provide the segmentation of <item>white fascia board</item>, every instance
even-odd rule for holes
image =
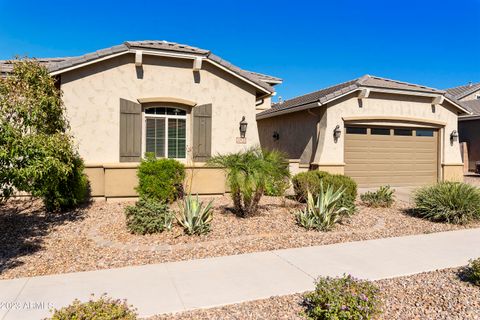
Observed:
[[[53,76],[79,68],[96,63],[102,61],[117,57],[131,52],[126,50],[121,52],[106,56],[76,65],[59,70],[50,73],[51,76]]]
[[[258,85],[246,78],[241,76],[225,67],[219,64],[214,61],[207,58],[206,61],[207,61],[217,67],[234,76],[246,82],[269,95],[273,94],[272,93],[266,89]]]

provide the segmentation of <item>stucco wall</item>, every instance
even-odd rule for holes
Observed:
[[[307,110],[265,119],[257,120],[261,146],[264,148],[279,150],[285,152],[290,159],[300,159],[300,163],[310,163],[313,159],[312,155],[314,154],[317,143],[317,124],[322,117],[324,110],[320,108]],[[279,139],[275,140],[273,136],[274,131],[279,133]]]
[[[192,60],[148,56],[144,55],[142,68],[135,68],[133,54],[127,54],[62,74],[61,79],[61,89],[72,131],[81,155],[87,163],[119,163],[119,98],[135,101],[139,98],[158,97],[174,97],[194,101],[199,105],[211,103],[213,107],[212,124],[212,154],[234,152],[260,143],[259,142],[255,118],[256,110],[255,88],[207,62],[203,63],[201,72],[192,72]],[[237,144],[236,139],[239,135],[238,126],[243,115],[248,123],[247,144]],[[192,138],[190,133],[187,149],[191,147]],[[191,127],[192,120],[188,117],[186,126]]]
[[[464,121],[459,122],[459,136],[460,142],[466,142],[467,144],[469,163],[469,170],[475,170],[475,162],[480,160],[480,145],[479,141],[480,133],[480,120],[470,120]]]
[[[323,146],[319,146],[315,159],[315,163],[319,165],[324,164],[344,164],[344,118],[353,117],[382,117],[420,119],[426,119],[438,123],[444,122],[445,126],[442,128],[444,133],[441,137],[441,163],[450,164],[458,164],[462,163],[459,145],[458,141],[451,144],[450,139],[450,134],[453,130],[457,130],[457,111],[453,106],[449,106],[447,102],[440,106],[433,107],[431,103],[432,98],[378,93],[371,93],[369,97],[361,102],[352,94],[327,107],[325,126],[325,131],[321,136],[320,140],[324,141]],[[418,123],[406,121],[389,121],[385,124],[400,126],[419,126]],[[336,143],[334,140],[333,131],[336,125],[340,126],[342,130],[342,134]],[[376,124],[382,124],[382,122],[376,122]],[[421,126],[428,126],[425,123]]]
[[[466,101],[478,99],[475,97],[480,94],[480,89],[466,96],[459,100],[462,101]]]

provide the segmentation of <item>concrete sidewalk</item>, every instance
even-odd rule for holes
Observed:
[[[49,315],[48,308],[53,307],[58,308],[69,304],[76,298],[86,301],[91,293],[98,295],[105,293],[114,298],[126,299],[137,308],[141,316],[181,311],[198,308],[205,308],[282,295],[302,292],[313,289],[313,279],[321,275],[339,276],[346,272],[360,278],[375,280],[465,265],[470,258],[480,257],[480,228],[440,233],[318,246],[187,261],[86,272],[0,281],[0,319],[39,319]]]

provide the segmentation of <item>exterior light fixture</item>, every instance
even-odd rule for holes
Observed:
[[[341,130],[339,125],[337,125],[334,130],[333,133],[333,137],[334,135],[335,142],[340,138],[341,134]]]
[[[272,136],[275,141],[278,141],[280,137],[278,132],[276,131],[274,131],[273,136]]]
[[[243,116],[242,119],[239,124],[240,137],[243,138],[245,138],[246,133],[248,124],[245,120],[245,116]]]
[[[450,140],[453,142],[457,141],[459,136],[457,130],[453,130],[450,135]]]

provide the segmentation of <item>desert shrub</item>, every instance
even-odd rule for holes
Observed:
[[[257,212],[259,202],[265,191],[267,182],[271,178],[277,180],[289,178],[288,162],[283,154],[277,151],[262,150],[257,148],[253,148],[245,151],[212,157],[208,163],[211,165],[225,168],[227,172],[227,180],[229,185],[234,206],[235,213],[240,216],[244,217]]]
[[[322,231],[328,231],[338,222],[344,217],[348,215],[348,208],[342,207],[340,201],[342,196],[345,191],[343,187],[334,191],[333,186],[329,185],[324,191],[323,184],[321,184],[319,194],[315,199],[309,191],[307,195],[307,205],[305,209],[297,212],[296,215],[297,223],[302,226],[308,229],[316,229]]]
[[[74,208],[87,201],[90,195],[90,185],[87,177],[84,173],[84,165],[83,161],[80,157],[76,156],[72,159],[72,170],[66,175],[61,178],[56,179],[45,186],[45,190],[40,195],[47,210],[50,211],[61,211]]]
[[[476,258],[478,259],[470,260],[468,265],[463,271],[463,275],[467,281],[468,281],[477,286],[480,286],[480,258]]]
[[[49,319],[54,320],[94,320],[133,320],[137,319],[137,315],[136,310],[132,309],[124,300],[114,300],[103,295],[97,300],[90,299],[89,301],[83,303],[78,300],[74,300],[72,304],[64,308],[53,310],[53,316]]]
[[[15,61],[12,72],[5,78],[0,79],[0,202],[8,199],[16,191],[23,191],[42,199],[48,211],[60,211],[72,208],[83,202],[88,194],[88,184],[87,179],[83,172],[83,164],[74,146],[73,140],[69,133],[69,126],[65,114],[65,110],[61,97],[61,92],[56,86],[55,81],[49,74],[47,69],[36,61],[26,59]]]
[[[177,219],[178,223],[182,226],[187,234],[191,235],[195,234],[199,235],[208,233],[211,228],[211,222],[213,218],[212,199],[205,207],[203,202],[199,201],[198,196],[194,198],[190,195],[189,195],[183,199],[183,203],[180,205],[181,209],[177,215]]]
[[[445,222],[457,224],[461,224],[480,218],[480,189],[465,183],[455,182],[442,182],[434,185],[421,188],[414,193],[414,204],[415,202],[414,214],[418,216],[432,221],[441,222]]]
[[[293,177],[292,182],[294,187],[295,195],[297,200],[303,202],[307,200],[308,190],[315,196],[318,195],[320,191],[320,187],[323,182],[324,187],[332,186],[335,191],[341,188],[345,189],[340,201],[341,205],[342,206],[348,209],[349,213],[353,213],[355,210],[355,202],[357,194],[357,184],[353,179],[347,176],[336,174],[331,174],[321,171],[310,171],[306,172],[300,173]]]
[[[373,207],[391,207],[394,201],[394,195],[395,190],[390,188],[390,186],[381,186],[379,189],[373,192],[372,191],[368,191],[361,195],[360,197],[362,201],[366,206]]]
[[[183,184],[185,177],[185,169],[183,164],[173,159],[157,159],[153,153],[147,153],[145,157],[138,168],[137,175],[139,179],[139,184],[136,190],[141,197],[154,199],[161,202],[172,202],[183,195]]]
[[[264,194],[268,196],[284,196],[286,191],[290,186],[290,182],[288,178],[280,177],[281,178],[273,177],[267,177]]]
[[[143,199],[142,198],[133,206],[129,206],[125,208],[126,216],[126,222],[128,230],[132,233],[142,235],[162,232],[171,229],[174,218],[174,214],[169,209],[167,204],[149,198]]]
[[[303,304],[305,308],[304,313],[307,319],[316,320],[330,319],[341,320],[347,320],[373,319],[381,313],[381,300],[379,296],[379,290],[372,282],[358,280],[349,275],[345,275],[339,278],[321,277],[316,281],[316,286],[314,291],[305,295]]]

